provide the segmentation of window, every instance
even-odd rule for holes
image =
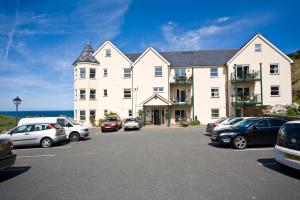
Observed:
[[[106,116],[108,112],[108,110],[106,109],[104,109],[104,115]]]
[[[210,68],[210,77],[218,77],[218,68],[216,67],[212,67],[214,68]]]
[[[96,69],[95,68],[91,68],[90,71],[90,79],[95,79],[96,77]]]
[[[96,118],[96,110],[90,110],[90,120],[95,120]]]
[[[253,125],[259,128],[264,128],[269,127],[269,121],[267,120],[261,120],[259,121]]]
[[[103,71],[103,76],[106,77],[108,76],[108,72],[107,68],[104,68]]]
[[[186,70],[184,69],[175,69],[175,76],[178,77],[186,77]]]
[[[123,73],[124,71],[124,78],[131,78],[131,68],[124,68],[123,71],[124,69]]]
[[[86,119],[86,114],[85,110],[80,110],[80,119],[81,121],[85,121]]]
[[[74,113],[74,119],[77,120],[77,110],[75,110]]]
[[[153,91],[156,92],[164,92],[164,88],[162,87],[153,87]]]
[[[261,52],[262,50],[262,45],[260,44],[255,44],[255,52]]]
[[[80,89],[80,100],[85,100],[86,98],[86,90],[84,89]]]
[[[211,88],[211,97],[214,98],[218,98],[219,96],[219,88]]]
[[[90,92],[90,100],[96,100],[96,90],[95,89],[91,89]]]
[[[132,117],[132,110],[130,108],[128,111],[128,116],[131,117]]]
[[[270,122],[271,127],[280,127],[287,121],[280,119],[271,119],[269,120]]]
[[[106,54],[106,57],[111,57],[111,49],[107,49],[105,50]]]
[[[103,93],[104,97],[107,97],[108,96],[108,92],[107,89],[105,89],[103,90],[104,94]]]
[[[12,134],[21,133],[30,132],[33,127],[33,125],[23,125],[25,126],[21,126],[16,128],[11,131]]]
[[[280,95],[279,86],[271,86],[271,96],[279,96]]]
[[[162,77],[163,73],[162,75],[162,67],[155,67],[155,77]]]
[[[279,68],[278,64],[270,64],[270,74],[279,74]]]
[[[219,118],[219,109],[211,109],[211,117],[214,118]]]
[[[124,98],[131,98],[131,89],[124,89]]]
[[[80,68],[80,77],[81,79],[85,79],[86,77],[86,69],[84,68]]]
[[[187,111],[185,110],[175,110],[175,122],[177,122],[181,119],[186,119],[187,117]]]
[[[77,89],[75,89],[74,94],[74,100],[77,101]]]
[[[74,75],[76,81],[77,79],[77,68],[74,68]]]

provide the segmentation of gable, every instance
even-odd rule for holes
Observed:
[[[266,47],[270,48],[280,55],[289,62],[292,63],[293,63],[293,60],[291,59],[285,54],[281,51],[269,41],[260,34],[257,34],[250,40],[235,54],[234,55],[227,63],[228,66],[231,62],[232,62],[239,56],[243,53],[250,48],[251,49],[250,52],[255,52],[254,46],[256,43],[260,43],[264,45]],[[264,51],[264,47],[262,47],[262,51]]]
[[[132,63],[132,66],[134,66],[148,55],[153,54],[156,56],[163,62],[169,66],[170,64],[167,60],[154,49],[151,47],[149,48],[134,61],[134,63]]]
[[[140,104],[146,106],[151,106],[166,105],[172,105],[171,101],[170,103],[169,101],[158,94],[154,94],[143,102]]]

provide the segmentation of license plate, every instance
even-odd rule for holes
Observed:
[[[300,156],[293,155],[291,154],[285,153],[284,156],[285,158],[293,160],[298,161],[300,162]]]
[[[109,126],[105,126],[105,128],[111,128]]]
[[[5,150],[5,145],[4,144],[0,144],[0,152],[4,150]]]

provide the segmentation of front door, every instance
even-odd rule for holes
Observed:
[[[154,109],[154,125],[160,125],[160,117],[159,112],[160,114],[159,109]]]
[[[33,127],[33,125],[22,125],[24,126],[20,126],[14,129],[10,132],[10,137],[8,138],[12,140],[14,145],[16,146],[23,145],[28,145],[32,144],[31,132]]]
[[[243,79],[247,78],[247,77],[249,73],[249,66],[237,66],[237,72],[236,70],[237,76],[238,79]]]

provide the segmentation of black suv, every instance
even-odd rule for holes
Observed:
[[[288,121],[288,120],[280,118],[251,118],[243,121],[236,125],[231,128],[221,130],[213,132],[211,136],[211,141],[216,142],[220,144],[231,144],[234,148],[239,149],[243,149],[250,145],[275,145],[277,137],[278,132],[282,125]]]

